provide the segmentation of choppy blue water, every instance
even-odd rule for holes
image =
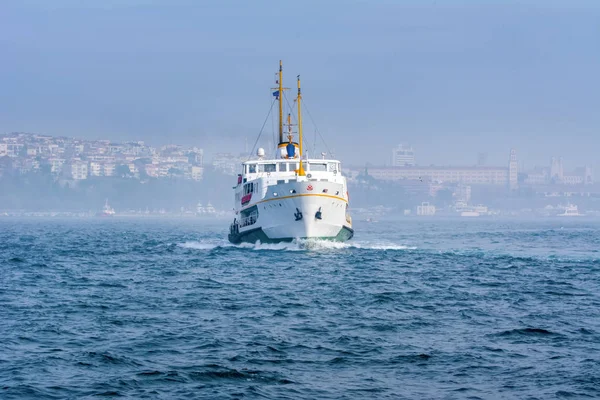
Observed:
[[[197,398],[220,399],[245,398],[289,399],[438,398],[451,399],[600,397],[600,223],[579,221],[405,220],[357,225],[356,239],[346,244],[308,242],[266,246],[230,246],[226,241],[227,223],[180,220],[30,220],[0,219],[0,398],[88,398],[120,396],[135,398]]]

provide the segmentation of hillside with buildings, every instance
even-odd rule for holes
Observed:
[[[212,163],[205,167],[203,148],[170,145],[157,148],[138,142],[117,143],[105,140],[93,141],[27,133],[13,133],[0,136],[0,210],[91,210],[100,208],[107,197],[117,209],[144,210],[193,210],[199,202],[206,204],[211,203],[221,209],[226,210],[231,208],[231,176],[241,161],[241,157],[228,154],[217,154]]]

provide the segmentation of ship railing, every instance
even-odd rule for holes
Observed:
[[[257,215],[250,215],[246,217],[240,219],[239,226],[242,227],[253,225],[257,220]]]

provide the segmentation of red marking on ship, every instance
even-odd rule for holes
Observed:
[[[248,194],[243,196],[241,200],[241,204],[244,205],[250,202],[252,195],[252,193],[250,193]]]

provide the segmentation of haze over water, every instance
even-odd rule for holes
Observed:
[[[336,155],[347,163],[357,164],[389,162],[389,147],[410,142],[418,151],[419,164],[475,164],[478,152],[488,152],[490,165],[504,165],[508,148],[517,148],[529,167],[546,164],[552,156],[563,156],[567,165],[592,164],[599,168],[597,155],[600,99],[599,27],[600,3],[594,0],[489,0],[307,1],[301,2],[216,0],[121,0],[117,1],[41,0],[4,0],[1,5],[0,44],[4,60],[0,67],[4,85],[0,97],[0,132],[25,131],[94,139],[143,140],[156,146],[174,143],[202,147],[209,153],[244,150],[245,139],[252,144],[267,113],[279,59],[284,60],[286,86],[293,86],[295,76],[302,73],[305,104]],[[314,129],[307,126],[306,134],[312,136]]]
[[[399,220],[367,224],[356,222],[356,238],[349,243],[305,242],[277,245],[231,246],[226,240],[226,222],[189,220],[98,219],[44,220],[5,218],[0,220],[0,375],[0,397],[4,399],[37,398],[85,398],[126,396],[132,398],[271,398],[405,398],[538,399],[600,396],[598,349],[600,326],[597,316],[600,289],[599,222],[594,220]]]

